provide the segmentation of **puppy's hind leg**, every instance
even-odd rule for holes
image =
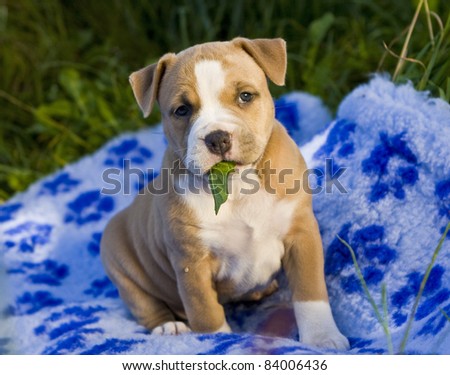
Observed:
[[[165,323],[172,322],[176,320],[174,315],[167,305],[153,294],[151,287],[152,283],[139,261],[132,251],[133,247],[123,229],[126,228],[127,218],[127,210],[121,212],[112,219],[106,228],[102,237],[101,246],[101,258],[108,276],[118,289],[121,297],[139,324],[151,331],[157,327],[163,327]],[[158,329],[156,331],[162,333],[171,333],[174,329]],[[182,331],[181,327],[175,331]]]
[[[123,280],[130,285],[122,285],[119,288],[119,293],[121,294],[121,298],[125,301],[131,312],[138,322],[140,324],[148,329],[152,334],[159,335],[176,335],[190,332],[191,330],[186,324],[185,322],[177,320],[175,316],[167,306],[165,303],[148,294],[127,279]],[[120,292],[121,287],[125,289],[124,292]]]
[[[119,290],[120,295],[139,324],[143,326],[153,333],[164,334],[174,334],[181,333],[182,329],[177,330],[165,329],[160,329],[168,323],[185,323],[177,322],[175,316],[165,303],[150,295],[127,278],[123,278],[120,285],[117,285]]]

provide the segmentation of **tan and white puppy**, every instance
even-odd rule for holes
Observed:
[[[155,184],[166,187],[167,193],[155,195],[148,190],[137,196],[134,202],[111,220],[104,232],[101,244],[101,256],[108,274],[119,290],[120,294],[140,324],[158,334],[177,334],[192,330],[198,332],[230,332],[222,304],[228,301],[260,299],[276,290],[275,276],[282,266],[289,280],[301,342],[315,346],[342,349],[348,348],[348,341],[339,331],[332,316],[325,283],[323,251],[317,223],[312,210],[312,197],[303,185],[306,167],[298,148],[274,117],[274,104],[268,88],[267,78],[279,86],[284,84],[286,69],[286,48],[283,39],[251,39],[237,38],[229,42],[217,42],[198,45],[176,54],[166,54],[158,62],[132,74],[130,80],[137,101],[145,116],[149,115],[155,100],[159,103],[168,144],[162,167],[169,170],[169,174],[161,173]],[[228,200],[215,216],[213,198],[207,185],[207,175],[212,166],[223,160],[236,162],[237,170],[231,177],[231,192]]]

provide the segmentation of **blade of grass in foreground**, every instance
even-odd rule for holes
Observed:
[[[382,294],[383,314],[383,318],[368,288],[363,275],[357,261],[355,253],[351,246],[343,239],[338,235],[337,238],[347,247],[350,252],[356,271],[357,275],[359,279],[364,292],[375,313],[377,319],[381,325],[385,334],[387,340],[388,350],[389,354],[393,354],[393,345],[388,322],[387,305],[386,288],[384,284],[382,287]]]
[[[450,322],[450,316],[442,309],[440,309],[441,312],[448,321]]]
[[[426,270],[425,274],[423,278],[417,295],[409,318],[407,323],[406,330],[399,349],[399,354],[403,354],[405,349],[411,328],[420,300],[429,277],[430,273],[444,242],[450,229],[450,221],[446,227],[444,232],[440,239],[438,244],[434,252],[431,260]]]

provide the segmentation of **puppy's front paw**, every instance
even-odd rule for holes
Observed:
[[[294,309],[299,331],[300,341],[305,344],[321,348],[344,350],[349,349],[349,343],[346,337],[341,334],[334,321],[329,303],[325,301],[307,301],[303,302],[294,302]]]
[[[302,337],[301,342],[305,344],[325,349],[348,350],[350,346],[348,339],[344,336],[338,331],[334,332],[322,332],[314,334],[310,337]]]
[[[171,321],[162,324],[156,327],[152,330],[152,334],[157,335],[176,335],[191,332],[191,330],[184,322],[176,321]]]
[[[225,320],[221,327],[213,333],[231,333],[232,331],[227,321]]]

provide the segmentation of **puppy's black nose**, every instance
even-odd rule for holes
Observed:
[[[205,138],[205,143],[210,152],[218,155],[222,155],[226,153],[231,147],[231,137],[229,133],[221,130],[217,130],[208,134]]]

